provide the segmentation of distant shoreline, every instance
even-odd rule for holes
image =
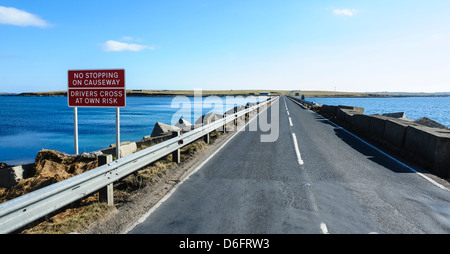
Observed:
[[[281,95],[304,96],[309,98],[332,97],[370,98],[389,97],[450,97],[450,92],[424,93],[400,92],[369,92],[365,93],[359,92],[346,92],[324,91],[278,90],[202,90],[202,96],[254,96]],[[194,96],[194,91],[188,90],[127,90],[127,97],[163,97],[186,96]],[[67,97],[67,91],[49,91],[47,92],[27,92],[15,94],[13,93],[0,93],[0,96],[11,96],[34,97]]]

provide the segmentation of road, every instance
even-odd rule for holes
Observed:
[[[380,233],[450,233],[450,191],[433,183],[316,114],[301,107],[286,97],[282,97],[261,115],[258,120],[270,122],[274,118],[271,112],[278,113],[279,123],[278,139],[273,142],[260,142],[262,131],[249,131],[249,126],[239,132],[198,170],[176,188],[167,199],[142,218],[141,222],[130,229],[129,233],[135,234],[146,233],[219,233],[228,234],[279,233],[338,234],[353,233],[357,234]]]

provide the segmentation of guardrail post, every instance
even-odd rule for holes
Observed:
[[[248,111],[245,115],[244,119],[246,123],[250,118],[250,114]],[[245,107],[245,111],[246,109],[247,111],[250,106],[247,104]]]
[[[235,117],[233,123],[234,123],[234,127],[232,128],[237,129],[238,121],[237,112],[239,111],[237,110],[238,108],[236,105],[234,108],[234,113]]]
[[[106,202],[110,206],[114,206],[113,183],[109,184],[105,187],[99,190],[99,201],[102,202]],[[98,166],[101,166],[112,162],[113,160],[112,155],[108,154],[105,154],[98,156]]]
[[[210,133],[209,132],[202,138],[204,138],[204,142],[207,144],[209,144],[210,140]],[[208,119],[206,124],[209,124],[210,122]]]
[[[175,150],[177,151],[172,152],[172,162],[174,162],[178,164],[181,162],[181,158],[180,149]],[[180,135],[180,131],[172,131],[172,138],[177,137]]]
[[[228,131],[226,130],[227,124],[224,124],[223,127],[223,132],[224,134]],[[226,112],[223,116],[223,118],[226,118],[227,116]]]
[[[257,104],[257,114],[259,114],[260,110],[260,108],[259,103],[260,105],[259,101],[255,104]]]

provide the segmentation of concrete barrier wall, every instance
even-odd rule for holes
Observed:
[[[442,177],[450,177],[450,130],[439,129],[416,125],[411,125],[406,127],[406,132],[404,144],[404,148],[409,151],[414,153],[428,161],[432,164],[432,171]]]
[[[376,115],[363,115],[364,109],[350,106],[335,106],[323,105],[317,111],[322,114],[326,115],[330,118],[336,118],[371,137],[375,137],[379,141],[384,140],[397,150],[405,150],[427,162],[426,164],[431,165],[427,169],[441,177],[445,178],[450,177],[450,130],[429,127],[402,119],[397,119],[392,117]]]
[[[400,121],[397,121],[393,119],[388,119],[386,122],[384,130],[383,138],[387,141],[395,146],[400,148],[404,146],[406,131],[408,124],[405,123]]]
[[[337,115],[337,111],[338,107],[337,106],[323,105],[322,105],[321,109],[320,107],[321,113],[332,116],[336,116]]]
[[[370,124],[369,129],[370,134],[378,138],[382,138],[384,137],[385,127],[387,121],[386,117],[385,117],[374,115],[370,116],[369,115],[370,120]]]
[[[136,142],[125,141],[120,143],[120,156],[123,157],[130,155],[136,151],[137,150],[137,146]],[[116,155],[116,144],[113,144],[109,146],[111,147],[101,150],[100,151],[104,154],[110,154],[114,156]]]
[[[358,114],[362,114],[364,113],[364,109],[363,108],[344,106],[338,106],[337,110],[336,111],[336,116],[337,118],[350,124],[353,125],[355,124],[355,120],[354,120],[353,116]]]
[[[28,177],[28,174],[30,170],[34,167],[34,163],[23,165],[22,165],[5,168],[0,169],[0,187],[3,187],[10,188],[16,185],[20,180]]]
[[[358,115],[353,115],[353,122],[355,127],[364,132],[365,132],[369,133],[370,129],[370,116],[362,114],[356,114]]]

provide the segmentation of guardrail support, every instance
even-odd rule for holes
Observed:
[[[234,127],[232,127],[236,130],[237,129],[238,121],[237,112],[238,112],[237,108],[239,107],[235,106],[234,109],[235,118],[234,121]]]
[[[250,118],[250,112],[247,112],[244,117],[245,122],[247,122]],[[249,106],[250,105],[246,105],[245,108],[246,112],[248,110]]]
[[[223,127],[223,132],[224,134],[228,131],[226,129],[227,125],[228,124],[225,124],[221,127]],[[226,118],[227,115],[225,113],[223,117]]]
[[[105,187],[99,190],[99,201],[102,202],[107,202],[108,206],[113,206],[114,204],[114,200],[113,183],[109,184]],[[108,154],[105,154],[98,156],[98,166],[101,166],[112,162],[113,160],[112,155]]]
[[[210,133],[208,132],[204,137],[204,142],[207,144],[211,143],[210,142]],[[209,124],[210,123],[209,119],[206,124]]]
[[[180,149],[175,150],[177,151],[172,152],[172,162],[174,162],[178,164],[181,162],[181,156]],[[180,131],[173,131],[172,134],[172,138],[177,137],[180,135]]]

